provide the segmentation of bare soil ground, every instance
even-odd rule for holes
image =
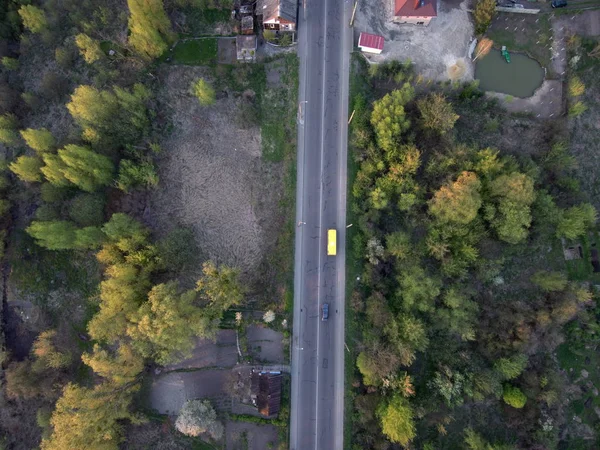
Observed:
[[[264,363],[273,364],[282,364],[284,361],[284,351],[282,343],[283,336],[282,333],[268,328],[252,325],[247,330],[248,344],[254,358]]]
[[[197,339],[197,343],[194,349],[192,357],[175,364],[165,367],[165,371],[184,369],[198,369],[210,367],[234,367],[238,360],[238,356],[236,344],[235,330],[221,330],[218,334],[216,342],[206,339]]]
[[[218,92],[216,104],[203,108],[189,93],[189,85],[200,76],[210,80],[209,69],[197,67],[170,67],[165,69],[159,74],[163,88],[160,96],[162,104],[170,111],[173,127],[172,135],[162,143],[163,155],[159,163],[161,184],[150,200],[150,211],[146,216],[161,235],[179,224],[190,227],[194,232],[201,250],[214,261],[237,267],[252,280],[263,259],[272,249],[277,235],[277,199],[282,189],[282,175],[276,166],[261,159],[261,135],[258,126],[240,126],[239,113],[240,100],[225,92]]]
[[[219,64],[233,64],[237,62],[236,39],[234,38],[217,38],[218,48],[218,55],[217,59]]]
[[[264,450],[269,448],[269,442],[274,448],[278,441],[278,436],[277,427],[270,425],[259,425],[251,423],[227,421],[226,426],[226,448],[229,450]]]
[[[368,32],[382,35],[385,39],[384,49],[381,55],[369,55],[368,59],[372,62],[377,63],[389,60],[404,60],[409,59],[414,62],[416,70],[426,78],[438,80],[449,80],[448,72],[449,68],[458,63],[464,65],[465,71],[462,80],[471,80],[473,76],[472,66],[467,57],[469,43],[472,39],[473,33],[473,28],[467,9],[468,1],[464,1],[457,7],[456,2],[438,2],[438,17],[432,20],[428,27],[405,24],[397,24],[392,21],[393,13],[391,0],[373,0],[369,2],[360,2],[357,10],[354,30],[356,43],[360,32]]]
[[[557,117],[561,115],[563,111],[562,92],[563,83],[558,80],[545,80],[540,88],[538,88],[533,96],[525,98],[519,98],[500,93],[494,93],[490,92],[486,95],[499,99],[504,108],[511,112],[521,112],[532,113],[537,118],[548,118]]]

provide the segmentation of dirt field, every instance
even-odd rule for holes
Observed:
[[[409,59],[414,62],[417,72],[428,78],[438,80],[448,80],[448,68],[459,62],[465,69],[462,80],[471,80],[473,76],[473,69],[467,57],[469,43],[472,39],[473,29],[467,9],[468,2],[464,1],[457,7],[456,2],[449,3],[438,1],[438,17],[432,20],[428,27],[405,24],[396,24],[392,22],[392,0],[373,0],[369,2],[359,2],[355,23],[355,44],[360,32],[368,32],[382,35],[385,39],[384,49],[382,55],[369,55],[369,60],[373,62],[380,62],[392,59],[404,60]]]
[[[161,143],[163,151],[159,166],[161,183],[150,200],[150,211],[146,216],[160,235],[180,224],[193,229],[199,246],[205,256],[217,262],[235,266],[251,279],[257,276],[256,270],[267,253],[273,248],[277,234],[277,199],[282,190],[282,174],[277,165],[261,160],[261,142],[260,129],[255,126],[240,126],[239,111],[239,100],[226,92],[217,92],[217,101],[213,106],[203,107],[188,93],[191,82],[199,77],[210,79],[209,68],[172,66],[164,68],[160,75],[162,89],[160,100],[171,117],[173,129],[170,137]]]
[[[229,450],[264,450],[268,449],[270,443],[276,449],[275,445],[278,441],[277,428],[270,425],[257,425],[252,423],[248,423],[228,421],[226,425],[226,448]]]

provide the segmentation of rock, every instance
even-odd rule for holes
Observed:
[[[592,401],[593,401],[592,397],[588,397],[584,403],[584,407],[587,408],[588,408],[592,405]]]
[[[581,376],[584,378],[588,378],[589,374],[589,372],[587,370],[583,369],[581,371]]]

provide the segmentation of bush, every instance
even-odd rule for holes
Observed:
[[[41,192],[41,197],[44,202],[51,203],[58,203],[63,201],[69,197],[71,191],[67,188],[56,186],[48,182],[44,182],[41,186],[40,190]]]
[[[224,429],[222,423],[217,420],[217,416],[215,411],[211,404],[208,400],[188,400],[182,407],[175,423],[177,430],[186,435],[191,436],[198,436],[203,433],[208,433],[213,439],[218,440],[222,437]]]
[[[74,222],[83,227],[103,225],[104,220],[104,210],[105,200],[103,196],[98,194],[92,194],[82,193],[73,198],[70,203],[68,212],[70,217]]]
[[[18,59],[9,57],[3,57],[2,60],[2,65],[8,70],[17,70],[19,67],[19,63]]]
[[[60,213],[58,209],[55,205],[51,204],[43,204],[37,208],[35,212],[35,216],[36,220],[45,222],[46,221],[54,221],[60,219]]]

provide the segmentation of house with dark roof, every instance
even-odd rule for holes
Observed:
[[[252,398],[260,414],[266,417],[271,417],[279,414],[281,403],[282,381],[282,376],[281,372],[253,371],[251,382]]]
[[[297,4],[296,0],[257,0],[256,15],[262,17],[263,28],[266,30],[283,31],[296,31],[297,13]]]
[[[436,0],[395,0],[394,9],[394,22],[421,25],[427,26],[430,22],[432,18],[437,17],[436,4]]]

